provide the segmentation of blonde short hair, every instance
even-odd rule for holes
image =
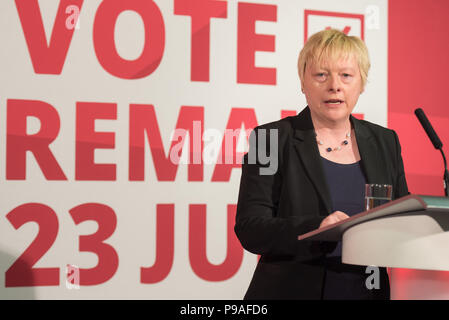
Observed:
[[[349,36],[338,30],[332,29],[327,29],[314,34],[308,39],[300,53],[298,59],[298,71],[301,82],[303,82],[306,65],[312,61],[316,63],[321,64],[326,59],[336,59],[353,55],[357,59],[362,81],[362,87],[364,88],[367,81],[368,73],[370,66],[370,62],[367,48],[364,42],[359,38],[355,36]]]

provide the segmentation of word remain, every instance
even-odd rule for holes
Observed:
[[[259,129],[257,134],[248,134],[258,125],[254,108],[232,108],[223,134],[217,129],[204,129],[204,106],[181,106],[175,127],[172,133],[171,142],[167,152],[164,145],[154,105],[138,104],[129,104],[128,149],[128,173],[129,181],[145,181],[145,151],[148,144],[157,181],[175,181],[178,167],[183,160],[183,149],[187,155],[188,181],[204,181],[204,164],[215,164],[211,181],[230,181],[232,169],[240,169],[245,150],[236,151],[239,140],[254,146],[257,139],[257,148],[249,148],[247,163],[260,165],[260,175],[274,174],[278,168],[278,130],[267,130]],[[8,99],[6,121],[6,180],[26,180],[27,152],[32,153],[43,174],[47,180],[68,180],[61,161],[51,148],[51,144],[56,143],[60,130],[60,117],[56,108],[44,101],[30,100]],[[95,152],[99,149],[116,149],[116,133],[109,131],[95,131],[95,121],[114,122],[117,118],[117,103],[77,102],[75,121],[75,181],[117,181],[117,165],[110,160],[106,163],[96,163]],[[40,124],[37,132],[30,133],[28,118],[34,118]],[[296,112],[282,110],[281,118]]]

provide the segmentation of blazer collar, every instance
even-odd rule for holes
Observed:
[[[320,155],[317,144],[309,107],[307,107],[292,119],[292,123],[294,131],[294,146],[304,166],[309,177],[316,188],[325,206],[328,213],[332,213],[332,204],[329,189],[327,185],[324,171]],[[386,171],[382,169],[382,163],[374,137],[364,123],[351,115],[350,120],[354,128],[357,143],[361,159],[361,167],[366,177],[367,183],[385,183],[385,178],[381,175]]]

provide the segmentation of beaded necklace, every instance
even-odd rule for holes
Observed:
[[[351,134],[350,132],[346,134],[346,138],[349,138],[344,140],[341,143],[341,145],[333,148],[330,147],[326,148],[326,152],[337,151],[341,150],[342,147],[347,145],[349,144],[348,140],[351,136]],[[318,139],[316,132],[315,135],[317,139],[317,143],[322,146],[323,145],[324,145],[323,141]]]

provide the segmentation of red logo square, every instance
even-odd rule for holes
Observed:
[[[341,30],[346,34],[358,36],[364,41],[364,15],[362,14],[343,13],[339,12],[334,12],[311,10],[304,10],[304,44],[309,36],[309,32],[312,34],[324,29],[333,28]]]

